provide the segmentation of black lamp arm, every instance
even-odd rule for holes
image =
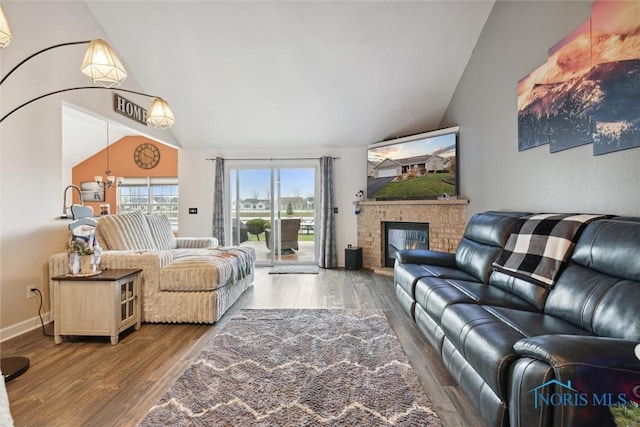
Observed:
[[[63,43],[51,46],[43,49],[34,53],[23,60],[11,69],[0,81],[1,86],[7,78],[21,66],[32,58],[49,50],[70,45],[87,44],[91,42],[91,39],[86,41],[72,42]]]
[[[94,86],[84,86],[82,87],[77,87],[59,90],[47,93],[32,99],[22,104],[15,108],[5,115],[0,119],[0,123],[4,122],[3,121],[14,113],[26,106],[40,99],[53,95],[65,92],[88,89],[109,90],[118,91],[135,94],[148,97],[155,98],[159,97],[135,91],[125,89],[117,88],[110,88]]]

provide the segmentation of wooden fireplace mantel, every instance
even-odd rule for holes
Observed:
[[[398,205],[402,206],[407,205],[413,206],[420,205],[467,205],[469,202],[469,200],[465,198],[449,198],[447,199],[431,199],[409,200],[365,200],[360,202],[360,206],[373,206],[394,205]]]

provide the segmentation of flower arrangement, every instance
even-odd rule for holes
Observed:
[[[87,242],[83,239],[79,238],[75,238],[70,241],[69,246],[69,253],[75,253],[82,256],[85,255],[94,255],[94,248],[89,246]]]
[[[87,240],[82,236],[75,235],[70,238],[68,247],[69,259],[69,267],[71,274],[75,275],[80,274],[91,274],[96,272],[101,260],[102,250],[95,239],[95,235],[89,235]]]

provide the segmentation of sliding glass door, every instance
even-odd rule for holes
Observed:
[[[272,265],[282,263],[294,263],[315,264],[315,225],[316,211],[315,206],[317,182],[316,162],[289,162],[275,164],[271,161],[228,161],[228,202],[230,226],[226,227],[231,236],[230,241],[237,245],[254,247],[258,265]]]

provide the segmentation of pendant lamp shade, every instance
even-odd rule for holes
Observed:
[[[112,48],[104,41],[97,39],[90,42],[81,66],[81,72],[94,82],[94,84],[108,88],[118,86],[126,79],[127,75],[126,71]]]
[[[170,128],[175,122],[175,118],[173,113],[170,108],[167,102],[161,98],[156,97],[153,102],[147,116],[147,122],[153,126],[157,128],[164,129]]]
[[[12,38],[12,34],[10,28],[3,10],[0,5],[0,48],[4,48],[11,42]]]

